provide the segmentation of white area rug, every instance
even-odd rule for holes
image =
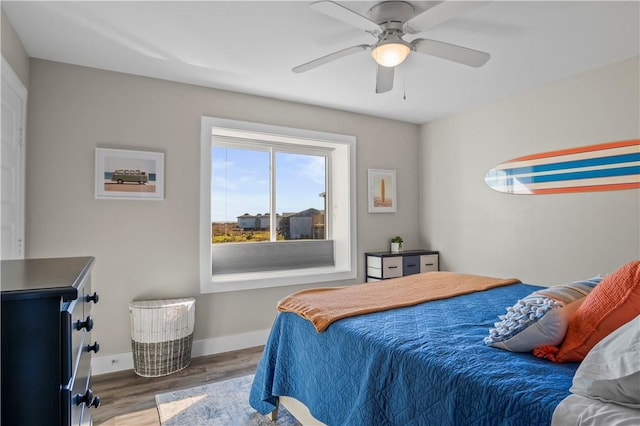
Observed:
[[[161,424],[165,426],[259,426],[301,426],[281,404],[276,422],[271,422],[263,415],[255,411],[249,404],[249,395],[254,375],[250,375],[187,389],[156,395],[156,401],[160,418]]]

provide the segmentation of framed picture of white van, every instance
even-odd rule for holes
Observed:
[[[141,151],[121,149],[96,148],[95,163],[95,196],[99,199],[127,199],[150,200],[162,200],[164,196],[164,153],[159,152]]]
[[[396,189],[396,170],[368,169],[368,213],[391,213],[396,212],[397,208]]]

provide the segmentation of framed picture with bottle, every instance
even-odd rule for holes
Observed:
[[[396,170],[368,169],[368,213],[392,213],[397,211],[396,180]]]

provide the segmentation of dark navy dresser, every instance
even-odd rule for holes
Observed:
[[[91,409],[100,406],[100,398],[94,395],[91,389],[91,354],[99,350],[99,344],[90,340],[94,324],[90,307],[100,299],[95,292],[91,293],[91,271],[94,261],[94,257],[72,257],[66,258],[7,260],[1,262],[1,401],[1,422],[3,426],[92,425]]]

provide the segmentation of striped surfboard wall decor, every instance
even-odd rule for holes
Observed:
[[[545,194],[579,192],[618,190],[640,188],[640,139],[634,139],[560,150],[519,157],[500,164],[489,170],[485,176],[485,183],[496,191],[513,194]]]

